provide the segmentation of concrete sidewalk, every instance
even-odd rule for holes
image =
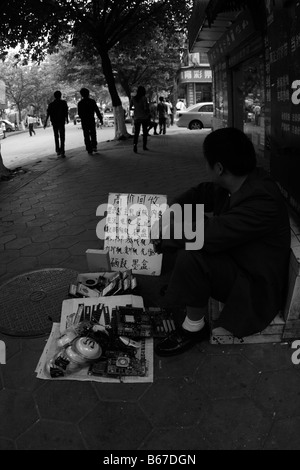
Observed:
[[[147,450],[288,449],[300,449],[300,366],[294,366],[291,360],[292,350],[288,344],[263,344],[227,346],[200,344],[181,356],[170,358],[154,358],[154,383],[140,384],[101,384],[93,382],[61,381],[44,381],[37,379],[34,371],[48,337],[29,339],[0,335],[7,345],[7,364],[0,367],[0,449],[69,450],[81,449],[110,450]],[[140,137],[138,155],[132,152],[132,141],[100,143],[98,154],[90,156],[81,147],[65,159],[55,158],[32,165],[24,175],[0,183],[1,210],[0,259],[0,283],[10,280],[16,275],[45,268],[66,268],[81,272],[87,272],[85,252],[88,248],[102,248],[102,242],[96,237],[96,208],[106,202],[109,192],[166,194],[169,199],[206,178],[201,148],[203,140],[208,131],[189,131],[171,127],[165,136],[151,136],[148,143],[149,151],[143,151]],[[169,273],[165,263],[161,277],[138,276],[138,295],[142,295],[146,306],[161,305],[160,289],[168,280]]]

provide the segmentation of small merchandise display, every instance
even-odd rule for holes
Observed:
[[[46,380],[71,380],[107,382],[153,382],[153,338],[142,336],[134,339],[126,334],[120,335],[114,325],[112,311],[118,307],[125,307],[132,310],[144,308],[142,297],[129,294],[112,296],[65,299],[62,304],[60,323],[53,323],[52,330],[49,337],[36,369],[37,377]]]
[[[145,376],[147,372],[147,363],[144,353],[137,357],[137,351],[142,348],[142,343],[133,341],[129,338],[116,335],[115,329],[111,325],[107,308],[103,304],[99,304],[95,312],[88,319],[81,304],[78,308],[79,313],[68,320],[68,327],[64,334],[58,338],[56,342],[59,349],[46,363],[46,372],[51,378],[64,377],[82,369],[88,367],[88,374],[97,376],[108,377],[116,377],[121,378],[125,376]],[[104,314],[105,324],[99,323],[102,311]],[[126,307],[129,309],[134,307]]]
[[[172,314],[161,308],[137,308],[117,306],[116,308],[112,310],[112,327],[116,335],[127,335],[134,339],[141,337],[163,337],[175,330],[175,323]]]
[[[38,378],[54,380],[92,380],[102,382],[153,382],[153,338],[166,336],[170,332],[175,329],[175,323],[171,313],[159,308],[144,308],[142,297],[131,295],[119,295],[96,298],[73,298],[62,302],[61,323],[54,323],[52,330],[36,370]]]
[[[131,292],[136,288],[137,284],[136,278],[132,274],[132,270],[128,270],[121,272],[108,272],[88,273],[78,274],[76,284],[71,284],[69,287],[69,297],[96,297],[109,296],[118,294],[118,295]]]
[[[153,338],[165,336],[175,328],[174,320],[168,312],[155,308],[144,309],[143,298],[132,294],[137,286],[137,280],[133,273],[153,275],[160,275],[162,255],[156,253],[150,239],[151,228],[160,218],[166,207],[166,195],[109,193],[108,208],[104,228],[104,250],[90,249],[86,250],[87,265],[90,272],[78,274],[75,282],[71,284],[62,303],[60,323],[53,323],[51,332],[36,368],[37,377],[46,380],[73,380],[107,382],[153,382]],[[138,224],[133,223],[138,216]]]

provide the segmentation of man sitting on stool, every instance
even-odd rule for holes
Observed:
[[[185,240],[168,239],[153,240],[156,251],[162,253],[175,249],[177,255],[174,267],[166,293],[166,298],[172,306],[185,306],[185,317],[177,318],[178,329],[156,345],[155,350],[158,355],[167,356],[182,353],[198,342],[209,338],[208,311],[208,301],[211,297],[225,304],[220,316],[213,327],[224,329],[239,338],[260,332],[268,326],[283,306],[287,286],[290,245],[290,229],[288,213],[284,200],[276,184],[270,176],[256,166],[256,157],[253,144],[243,132],[234,128],[223,128],[208,134],[204,141],[203,147],[208,173],[212,182],[204,182],[189,190],[174,201],[182,207],[184,215],[184,204],[204,204],[205,212],[214,214],[204,219],[204,243],[202,249],[194,251],[185,249]]]

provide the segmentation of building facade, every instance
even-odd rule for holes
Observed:
[[[183,64],[179,71],[178,78],[178,98],[184,100],[187,107],[188,107],[196,103],[203,102],[212,101],[212,71],[208,61],[208,57],[206,53],[195,52],[186,54],[184,58]]]
[[[293,0],[196,0],[189,30],[189,47],[190,53],[203,50],[207,53],[213,76],[213,93],[214,109],[213,128],[233,126],[242,130],[251,138],[256,150],[259,164],[268,170],[277,181],[283,193],[292,207],[300,214],[300,186],[299,182],[300,168],[300,2]]]

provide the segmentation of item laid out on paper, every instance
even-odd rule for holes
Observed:
[[[116,309],[126,308],[126,316],[125,321],[129,325],[140,322],[140,317],[136,317],[136,311],[142,312],[144,309],[142,297],[130,295],[120,295],[111,297],[87,298],[64,300],[62,304],[61,319],[60,324],[54,322],[52,330],[36,369],[37,378],[55,380],[92,380],[100,382],[153,382],[153,339],[148,336],[143,336],[143,329],[140,328],[140,337],[132,339],[132,335],[119,334],[118,325],[115,315]]]
[[[132,274],[132,270],[128,270],[121,272],[103,272],[93,273],[95,272],[78,274],[76,283],[69,285],[69,297],[92,297],[97,298],[103,296],[109,296],[118,294],[118,295],[131,292],[136,288],[137,284],[136,278]]]
[[[133,274],[160,275],[162,263],[162,254],[157,254],[150,239],[151,237],[151,228],[160,218],[162,214],[167,208],[167,199],[166,195],[110,193],[109,193],[107,209],[107,214],[105,222],[105,233],[104,248],[108,249],[109,253],[111,269],[118,271],[132,269]]]
[[[164,337],[176,328],[172,314],[163,309],[152,307],[144,308],[142,297],[131,295],[121,295],[109,297],[72,299],[62,301],[61,323],[54,323],[52,330],[36,369],[37,377],[41,379],[60,380],[78,380],[82,381],[93,380],[100,382],[153,382],[153,338],[159,338]]]

